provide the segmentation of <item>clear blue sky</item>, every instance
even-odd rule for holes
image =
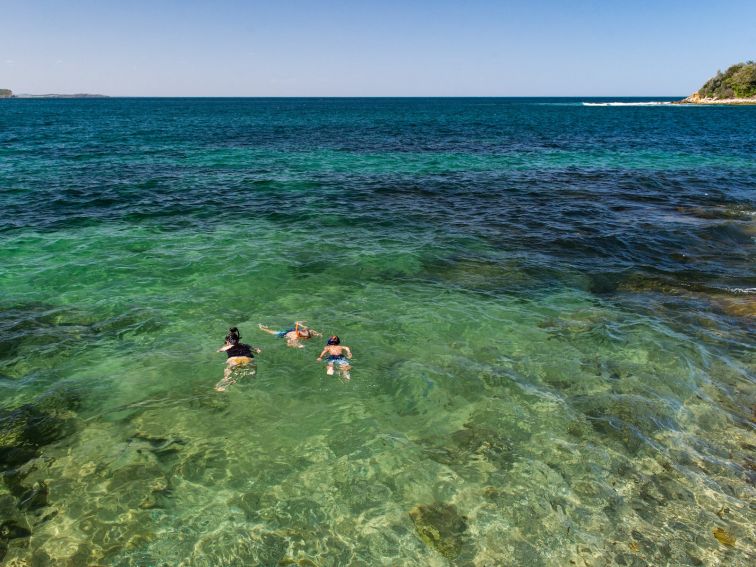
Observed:
[[[717,70],[739,61],[756,58],[756,1],[642,0],[629,1],[601,0],[457,0],[264,0],[68,0],[0,0],[0,87],[28,93],[88,92],[127,96],[575,96],[688,95]]]

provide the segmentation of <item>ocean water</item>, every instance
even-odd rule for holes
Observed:
[[[752,565],[754,560],[754,403],[756,109],[641,105],[586,106],[582,103],[653,102],[616,99],[106,99],[0,101],[0,557],[0,563],[17,566],[477,565],[481,566]],[[295,349],[257,329],[258,322],[285,330],[296,318],[341,339],[354,352],[352,380],[345,384],[316,361],[322,338]],[[239,326],[244,341],[262,349],[255,368],[222,394],[212,389],[223,373],[224,355],[216,352],[231,325]]]

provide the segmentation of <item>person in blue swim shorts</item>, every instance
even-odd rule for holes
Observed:
[[[351,377],[350,373],[351,367],[350,359],[352,358],[352,353],[349,347],[340,344],[340,338],[336,335],[329,337],[325,346],[316,361],[322,361],[324,356],[326,356],[327,370],[327,375],[333,375],[335,371],[335,366],[338,366],[341,379],[345,382],[349,381]]]
[[[279,338],[284,338],[287,342],[287,346],[295,348],[304,348],[304,345],[300,341],[309,339],[318,336],[322,336],[322,334],[304,325],[304,321],[296,321],[294,327],[285,330],[277,331],[259,323],[258,327],[263,331]]]

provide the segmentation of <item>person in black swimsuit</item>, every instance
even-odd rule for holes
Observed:
[[[227,356],[226,366],[223,379],[216,384],[215,390],[220,392],[225,391],[227,387],[237,382],[232,377],[232,373],[236,368],[249,366],[252,374],[256,373],[254,355],[260,353],[262,350],[240,342],[241,337],[238,328],[232,326],[226,336],[224,346],[218,349],[218,352],[226,352]]]

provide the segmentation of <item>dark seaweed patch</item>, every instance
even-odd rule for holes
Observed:
[[[37,455],[39,448],[59,440],[74,432],[74,420],[59,417],[51,413],[44,412],[29,404],[11,411],[0,410],[0,471],[16,466],[25,462]]]
[[[32,532],[21,519],[11,519],[0,522],[0,561],[2,561],[7,553],[8,545],[11,540],[26,539],[30,537]]]
[[[409,512],[410,517],[414,523],[417,534],[424,543],[434,548],[446,558],[452,560],[459,556],[466,541],[467,521],[457,510],[453,505],[436,502],[430,505],[418,505]]]

